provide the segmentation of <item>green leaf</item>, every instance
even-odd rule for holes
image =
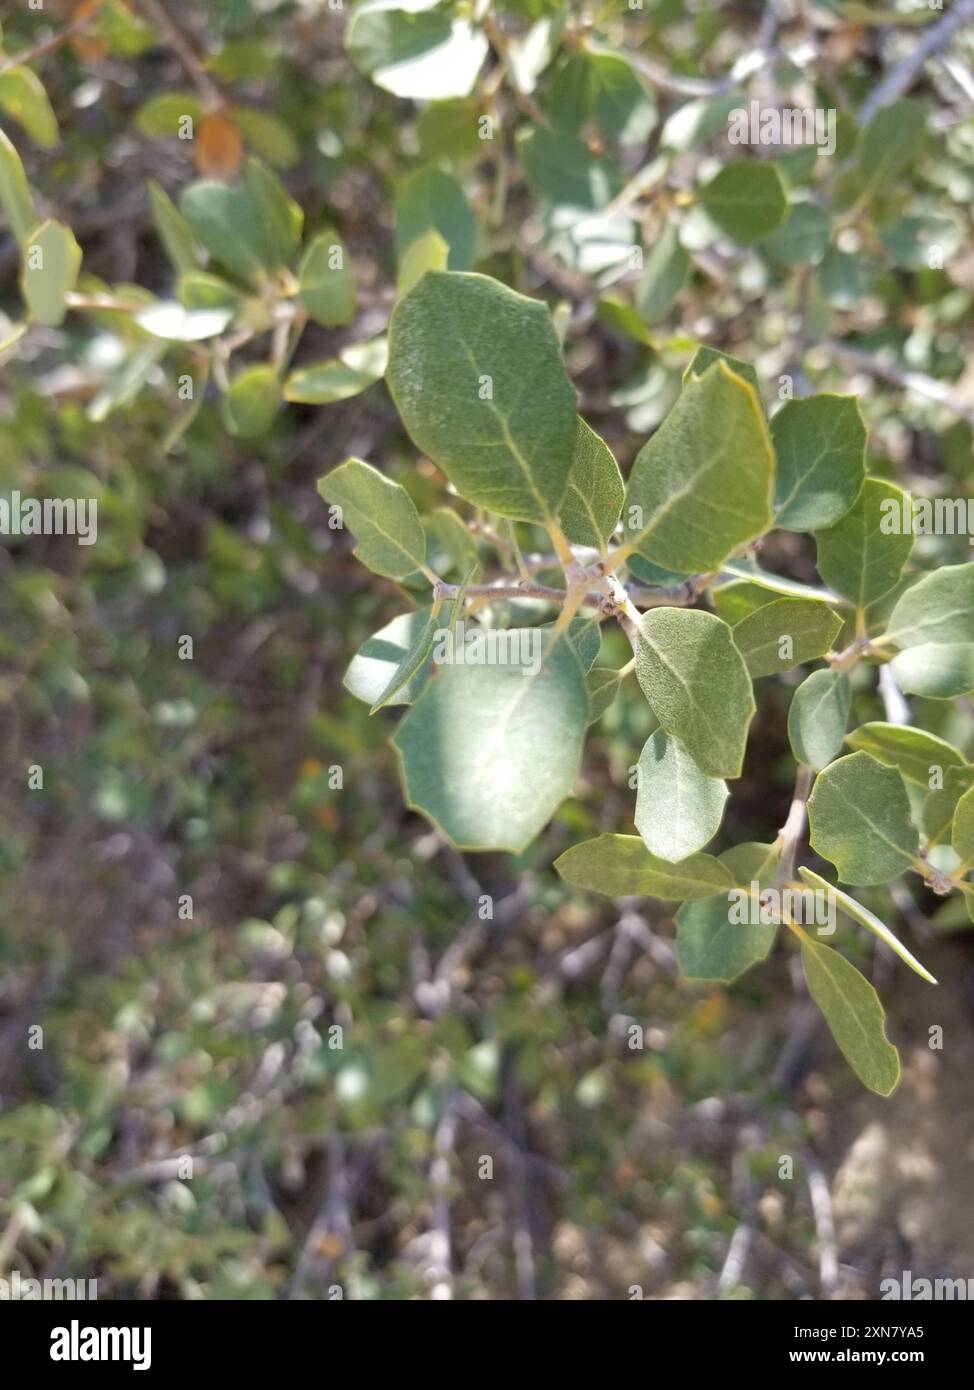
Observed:
[[[701,204],[720,228],[735,240],[745,244],[756,243],[771,235],[784,221],[788,210],[787,193],[779,172],[772,164],[742,159],[725,165],[703,190],[700,196]]]
[[[230,115],[243,134],[249,146],[270,163],[281,168],[288,168],[296,162],[299,152],[298,144],[288,124],[273,114],[252,108],[234,105],[230,110]]]
[[[847,736],[846,741],[853,749],[864,752],[885,765],[897,768],[905,778],[929,790],[931,786],[931,774],[944,773],[948,767],[963,767],[965,759],[958,749],[943,739],[921,729],[877,721],[864,724]]]
[[[618,522],[625,491],[625,486],[616,460],[604,442],[579,416],[571,470],[558,517],[559,523],[567,539],[575,544],[592,547],[604,553]]]
[[[538,125],[519,132],[517,139],[518,154],[525,178],[535,195],[551,203],[579,209],[597,210],[605,207],[620,190],[620,179],[616,165],[604,157],[593,155],[582,141],[561,131]]]
[[[725,782],[704,773],[679,741],[659,729],[646,742],[639,758],[635,820],[636,827],[650,852],[661,859],[672,863],[687,858],[708,843],[719,830],[728,791]]]
[[[571,885],[615,897],[638,896],[656,897],[664,901],[681,901],[707,897],[728,890],[733,882],[730,872],[713,856],[697,853],[676,865],[653,857],[638,836],[604,834],[568,849],[555,862],[554,867],[562,878]]]
[[[762,921],[761,903],[752,894],[751,887],[756,881],[762,889],[773,884],[778,858],[775,847],[751,842],[735,846],[720,856],[718,861],[729,871],[735,886],[728,892],[698,902],[686,903],[676,915],[677,957],[681,972],[688,978],[730,982],[768,956],[778,931],[777,921]]]
[[[856,397],[822,394],[789,401],[771,420],[771,434],[777,456],[776,525],[791,531],[816,530],[833,526],[854,505],[865,478],[866,429]]]
[[[439,507],[423,518],[423,524],[426,531],[430,567],[438,574],[443,575],[453,570],[464,575],[480,567],[476,544],[469,530],[457,513],[447,507]]]
[[[257,160],[251,158],[246,161],[244,172],[244,186],[258,209],[265,231],[265,239],[269,254],[268,263],[276,269],[289,265],[296,254],[299,246],[303,224],[303,212],[274,174]]]
[[[272,425],[282,400],[280,379],[275,368],[266,364],[258,364],[245,369],[235,376],[224,399],[224,415],[229,432],[239,438],[253,438],[266,432]]]
[[[726,574],[764,588],[771,592],[790,597],[819,600],[841,606],[847,606],[845,600],[825,587],[806,584],[775,574],[763,569],[754,561],[748,558],[742,559],[728,558],[722,568]]]
[[[965,869],[974,863],[974,788],[965,792],[958,800],[952,822],[951,843]]]
[[[786,219],[782,226],[766,240],[762,249],[765,255],[777,265],[788,267],[816,262],[820,260],[828,248],[831,229],[831,220],[827,211],[813,202],[802,201],[790,204]]]
[[[471,93],[488,51],[487,39],[465,19],[452,19],[438,4],[438,0],[366,0],[353,11],[346,30],[346,46],[355,65],[381,87],[401,98],[431,100],[463,97]]]
[[[856,900],[812,871],[804,867],[799,867],[799,875],[806,882],[830,895],[844,912],[865,927],[905,962],[915,973],[928,982],[934,984],[939,983],[885,925],[879,918]]]
[[[411,689],[419,677],[429,673],[431,666],[431,655],[436,632],[441,626],[446,626],[446,622],[431,608],[425,625],[415,633],[413,639],[389,677],[387,683],[376,695],[371,704],[370,714],[374,714],[381,708],[392,703],[403,703],[398,698],[402,691]]]
[[[819,670],[808,676],[793,694],[788,717],[788,735],[795,760],[820,773],[840,751],[851,705],[851,688],[847,675],[831,670]]]
[[[29,233],[23,251],[23,261],[20,279],[21,290],[32,322],[45,326],[58,326],[67,314],[65,295],[74,289],[81,266],[82,252],[71,230],[58,222],[49,219]]]
[[[896,681],[904,691],[929,698],[948,699],[974,691],[974,643],[935,644],[931,643],[911,647],[896,656],[890,665]]]
[[[431,607],[426,607],[398,616],[368,639],[355,655],[344,677],[343,684],[354,696],[372,706],[382,697],[397,670],[403,665],[409,653],[414,649],[429,621]],[[402,705],[413,703],[421,691],[431,670],[431,661],[415,672],[387,703]]]
[[[928,848],[941,842],[951,829],[958,802],[965,792],[974,786],[974,765],[946,768],[943,786],[930,792],[924,802],[922,814],[923,831],[928,841]]]
[[[430,818],[456,846],[467,849],[505,849],[520,853],[548,823],[561,801],[571,793],[578,772],[588,711],[584,672],[573,643],[556,637],[547,642],[537,670],[516,664],[475,666],[463,664],[444,664],[397,730],[393,743],[399,754],[407,803]],[[506,634],[516,642],[517,631]]]
[[[857,1077],[872,1091],[885,1096],[891,1094],[900,1079],[899,1054],[886,1037],[884,1029],[885,1012],[874,988],[848,961],[832,948],[803,936],[801,946],[803,969],[811,996],[821,1011],[836,1043]]]
[[[347,253],[339,237],[331,230],[316,235],[305,252],[299,271],[299,300],[315,322],[330,328],[349,323],[356,317],[357,293],[354,276],[348,263]]]
[[[760,404],[760,387],[756,371],[753,365],[713,347],[704,344],[698,348],[684,371],[682,380],[685,386],[690,379],[703,376],[714,362],[721,361],[737,376],[742,378],[753,387],[756,398]]]
[[[217,262],[248,283],[258,286],[262,283],[274,258],[259,207],[244,188],[212,180],[200,180],[185,189],[180,200],[180,210],[195,237]]]
[[[390,357],[386,380],[403,422],[415,443],[443,470],[466,500],[507,517],[540,522],[556,514],[564,495],[573,461],[577,429],[575,393],[565,370],[556,333],[545,305],[518,294],[484,275],[431,271],[395,306],[390,327]]]
[[[592,48],[572,55],[562,68],[551,90],[550,107],[553,119],[560,129],[576,135],[589,121],[594,121],[605,138],[625,146],[642,144],[654,129],[657,119],[656,103],[651,93],[623,55],[602,49]]]
[[[4,131],[0,129],[0,202],[10,230],[22,251],[26,243],[28,235],[38,222],[38,218],[20,157]]]
[[[586,686],[590,704],[589,725],[601,718],[614,701],[621,687],[622,679],[618,671],[612,668],[595,666],[586,676]]]
[[[224,331],[234,316],[234,309],[227,307],[199,310],[190,310],[177,301],[159,301],[133,315],[133,320],[148,333],[170,342],[195,342],[216,336]]]
[[[896,584],[913,545],[913,536],[896,534],[886,529],[891,509],[901,506],[907,494],[895,484],[867,477],[854,504],[836,525],[815,533],[818,569],[827,584],[854,603],[860,611],[890,591]]]
[[[474,215],[457,180],[444,171],[430,167],[418,171],[406,179],[398,190],[395,202],[395,243],[397,260],[401,264],[406,251],[420,238],[431,230],[437,232],[450,249],[446,269],[462,271],[470,269],[475,259],[476,223]]]
[[[894,675],[903,688],[912,692],[937,698],[947,698],[965,693],[974,687],[974,563],[942,567],[921,577],[900,596],[893,609],[882,642],[904,649],[893,661]]]
[[[162,92],[144,104],[135,115],[135,123],[139,130],[150,137],[163,138],[177,138],[184,127],[180,124],[188,118],[194,131],[204,115],[204,109],[197,95],[187,91]]]
[[[289,401],[310,404],[323,404],[350,398],[366,390],[384,375],[388,358],[388,346],[386,337],[379,337],[365,342],[351,345],[342,350],[338,357],[297,369],[289,375],[284,384],[284,398]]]
[[[629,479],[624,515],[626,551],[634,550],[655,564],[684,573],[719,571],[728,555],[772,526],[771,500],[774,486],[774,456],[763,414],[754,388],[718,361],[700,377],[690,377],[670,413],[636,457]]]
[[[397,580],[402,580],[426,563],[426,540],[416,508],[405,489],[362,460],[351,458],[318,481],[318,492],[328,503],[341,508],[342,523],[351,529],[358,541],[354,553],[373,572]]]
[[[45,148],[53,148],[59,141],[58,123],[42,83],[33,70],[25,66],[15,66],[0,73],[0,109],[19,122],[35,142]]]
[[[909,798],[900,772],[882,764],[864,752],[857,752],[832,762],[817,778],[808,805],[811,844],[816,852],[836,865],[841,881],[860,886],[885,883],[912,868],[919,849],[918,833],[911,819]]]
[[[397,277],[397,293],[399,297],[405,296],[428,271],[445,270],[449,259],[450,248],[437,231],[431,229],[412,242],[405,251],[400,261]]]
[[[763,605],[734,625],[733,637],[752,677],[778,674],[821,656],[830,650],[842,626],[842,620],[828,605],[819,601],[783,598]]]
[[[923,107],[915,101],[902,99],[880,109],[860,134],[857,149],[857,171],[863,191],[870,196],[879,193],[885,193],[895,185],[898,178],[917,156],[924,142],[926,123]]]
[[[658,323],[667,317],[689,276],[692,266],[689,256],[680,243],[676,224],[667,220],[646,259],[643,272],[634,290],[634,302],[644,321],[651,325]]]
[[[190,273],[200,270],[202,259],[189,225],[165,191],[157,181],[150,179],[147,184],[152,218],[163,247],[175,270],[181,273]]]
[[[637,632],[636,677],[663,729],[681,741],[692,758],[704,772],[718,778],[739,776],[742,768],[748,728],[755,709],[751,680],[728,626],[720,618],[701,611],[661,607],[643,614]]]
[[[776,601],[776,596],[774,591],[756,583],[735,580],[715,586],[711,591],[717,615],[732,626],[759,609]]]

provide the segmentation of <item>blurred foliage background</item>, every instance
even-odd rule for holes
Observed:
[[[101,1298],[716,1298],[873,1297],[884,1273],[963,1276],[971,1272],[972,942],[963,922],[901,892],[897,909],[942,985],[934,1000],[869,937],[842,943],[882,988],[906,1078],[890,1102],[864,1093],[839,1058],[783,954],[731,988],[690,985],[676,973],[670,922],[656,903],[611,904],[565,890],[550,865],[565,846],[600,830],[626,829],[634,797],[626,779],[646,734],[646,704],[626,691],[599,723],[576,795],[525,856],[460,855],[401,803],[385,710],[374,718],[342,688],[344,668],[363,640],[406,606],[397,585],[368,578],[314,490],[317,478],[352,452],[381,466],[430,507],[442,499],[441,482],[404,437],[383,384],[327,407],[290,405],[258,439],[233,438],[210,397],[172,450],[160,447],[173,422],[173,366],[153,359],[131,377],[132,340],[108,312],[29,331],[3,365],[0,490],[99,499],[98,544],[82,548],[69,536],[5,538],[0,546],[0,1272],[97,1278]],[[912,241],[884,251],[870,222],[808,261],[705,242],[662,328],[625,312],[640,273],[578,255],[543,226],[514,150],[536,100],[506,83],[494,49],[467,104],[402,101],[355,70],[343,46],[349,11],[324,0],[219,0],[187,8],[167,3],[189,53],[225,97],[267,117],[262,148],[311,223],[339,227],[359,284],[356,321],[337,329],[309,326],[295,366],[383,331],[395,290],[397,187],[431,161],[455,174],[478,217],[477,265],[557,306],[583,413],[627,463],[674,398],[693,344],[704,340],[757,363],[763,381],[808,373],[820,389],[859,391],[872,432],[870,467],[922,491],[968,496],[971,481],[972,129],[969,31],[913,79],[929,120],[924,158],[893,188],[891,220],[948,216],[956,235],[945,268],[929,268]],[[174,278],[154,228],[145,183],[154,178],[174,197],[197,176],[193,144],[146,134],[137,117],[149,98],[192,85],[193,71],[155,6],[114,4],[34,61],[61,129],[49,148],[2,115],[40,200],[76,232],[89,277],[166,295]],[[785,68],[784,47],[811,46],[815,80],[847,121],[942,16],[911,4],[775,6],[661,0],[603,10],[510,0],[493,20],[502,38],[522,38],[555,10],[579,26],[595,17],[616,45],[676,77],[647,87],[659,117],[614,157],[620,190],[654,157],[663,121],[692,99],[680,79],[722,78],[761,42]],[[791,800],[786,684],[764,682],[747,768],[720,845],[775,836]],[[702,159],[723,157],[717,125],[678,158],[667,191],[629,199],[648,253]],[[86,5],[5,6],[4,50],[15,55],[86,19]],[[974,752],[970,703],[926,709],[926,725]],[[469,126],[488,109],[501,120],[504,165],[479,150]],[[3,307],[17,320],[17,246],[0,238]],[[798,537],[762,561],[799,578],[815,577]],[[942,1052],[926,1046],[932,1023],[946,1030]]]

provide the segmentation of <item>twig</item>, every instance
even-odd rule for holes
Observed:
[[[906,372],[894,365],[885,363],[859,350],[837,341],[826,341],[821,346],[828,352],[832,352],[876,378],[941,405],[950,410],[960,418],[974,426],[974,408],[961,401],[941,382],[922,373]]]
[[[90,27],[99,16],[100,12],[96,11],[71,23],[66,27],[32,46],[5,58],[0,64],[0,76],[16,67],[27,65],[48,54]]]
[[[808,1172],[808,1184],[818,1243],[820,1286],[825,1297],[831,1299],[835,1292],[838,1280],[838,1256],[831,1198],[827,1180],[820,1166],[811,1154],[805,1154],[805,1161]]]
[[[880,694],[882,698],[887,722],[896,725],[908,725],[910,721],[910,709],[907,701],[893,674],[890,665],[884,665],[880,668],[878,681]]]
[[[781,849],[777,881],[779,887],[790,881],[794,877],[796,856],[799,844],[804,834],[807,820],[807,802],[814,776],[813,768],[801,763],[797,772],[793,798],[786,821],[779,834]]]
[[[859,124],[866,124],[876,112],[904,95],[918,78],[925,63],[948,43],[958,29],[967,21],[974,17],[974,0],[953,0],[947,13],[927,30],[914,49],[894,68],[889,72],[863,103],[858,114]]]
[[[216,83],[206,70],[203,63],[181,31],[169,15],[161,0],[139,0],[139,4],[179,58],[207,105],[217,108],[224,104],[223,94]]]

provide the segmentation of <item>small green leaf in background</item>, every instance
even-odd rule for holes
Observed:
[[[673,306],[691,271],[691,259],[680,243],[676,224],[669,219],[664,225],[645,260],[643,272],[635,288],[633,301],[646,324],[654,325],[666,318]]]
[[[717,571],[733,551],[770,528],[773,520],[771,506],[774,483],[774,456],[763,413],[753,387],[728,369],[723,362],[716,362],[701,376],[689,377],[674,407],[636,457],[630,474],[624,511],[625,547],[662,567],[685,573]]]
[[[248,192],[238,185],[231,185],[213,180],[201,180],[187,187],[181,195],[179,209],[195,237],[217,262],[249,284],[258,286],[266,277],[273,259],[260,210]]]
[[[827,604],[818,601],[781,598],[761,606],[733,626],[732,632],[735,644],[743,656],[751,677],[778,674],[821,656],[830,650],[842,626],[842,620]]]
[[[564,495],[572,465],[577,432],[576,396],[563,364],[560,346],[546,307],[484,276],[468,273],[430,272],[395,306],[390,327],[390,356],[386,380],[405,426],[416,444],[445,472],[465,499],[509,518],[542,522],[556,513]]]
[[[385,337],[380,337],[365,342],[351,345],[341,350],[338,357],[297,369],[289,375],[284,384],[284,398],[289,401],[310,404],[324,404],[349,398],[361,393],[381,378],[385,371],[388,358],[388,345]]]
[[[883,922],[859,902],[811,870],[803,866],[798,871],[802,880],[816,889],[824,891],[849,916],[864,926],[898,956],[917,974],[929,983],[935,984],[939,983],[886,926]]]
[[[455,511],[448,507],[437,507],[422,519],[427,535],[428,554],[430,567],[438,574],[445,575],[452,571],[465,576],[480,567],[476,543],[469,529]]]
[[[191,122],[194,131],[204,117],[204,108],[199,98],[191,92],[178,90],[163,92],[153,97],[141,106],[135,116],[135,124],[142,133],[155,138],[177,138],[183,129],[188,129],[184,122]]]
[[[406,252],[418,239],[430,231],[436,231],[450,249],[446,268],[452,270],[467,270],[472,267],[475,255],[476,221],[459,182],[447,172],[430,167],[418,171],[407,178],[399,188],[395,201],[395,243],[397,260],[401,263]]]
[[[550,103],[552,118],[560,129],[576,134],[590,122],[594,122],[604,137],[624,147],[644,143],[658,122],[655,98],[624,56],[604,49],[592,48],[585,51],[573,54],[562,68],[551,90]]]
[[[401,257],[397,277],[397,293],[399,297],[405,296],[428,271],[446,270],[449,258],[450,249],[447,243],[435,229],[430,229],[411,243]]]
[[[887,193],[895,184],[896,179],[913,161],[923,145],[926,129],[926,122],[922,105],[910,99],[901,99],[877,111],[860,135],[857,148],[857,172],[863,196]]]
[[[966,871],[974,861],[974,789],[965,792],[958,800],[952,823],[951,842],[953,847]]]
[[[907,494],[895,484],[867,477],[854,504],[838,523],[815,533],[818,569],[824,581],[840,594],[852,601],[860,612],[895,587],[913,546],[913,534],[899,534],[882,528],[894,507],[900,507]]]
[[[578,773],[588,712],[584,672],[573,644],[561,637],[548,639],[537,670],[517,664],[482,665],[444,664],[399,727],[392,743],[400,756],[407,804],[425,814],[460,848],[523,850],[551,819],[562,800],[571,793]],[[505,635],[513,642],[521,639],[521,632],[512,629]],[[522,630],[533,648],[538,632]]]
[[[828,212],[816,203],[801,201],[790,204],[785,222],[763,242],[762,251],[775,265],[787,267],[817,262],[823,257],[828,247],[831,230],[831,221]]]
[[[517,143],[518,152],[525,178],[533,192],[540,198],[553,204],[594,211],[605,207],[620,190],[620,181],[617,166],[606,158],[592,154],[582,140],[540,125],[519,132]]]
[[[202,266],[202,257],[188,223],[176,207],[169,196],[157,181],[150,179],[147,183],[152,219],[165,251],[175,270],[179,273],[193,273]]]
[[[426,563],[426,540],[416,508],[405,489],[362,460],[351,458],[320,480],[318,484],[319,493],[330,504],[342,507],[342,525],[349,528],[358,540],[354,553],[373,572],[395,579],[403,579]]]
[[[23,250],[23,261],[20,280],[21,290],[32,321],[43,326],[58,326],[68,313],[64,297],[75,288],[81,265],[82,253],[72,231],[59,222],[48,220],[28,234]]]
[[[556,860],[554,866],[561,877],[574,886],[615,897],[640,896],[655,897],[665,901],[681,901],[707,897],[726,891],[733,886],[732,875],[714,856],[698,853],[675,865],[650,855],[641,837],[605,834],[571,847]]]
[[[863,724],[846,737],[846,742],[855,750],[865,752],[881,763],[898,769],[905,778],[929,790],[935,781],[950,767],[962,767],[965,762],[963,755],[950,743],[922,729],[877,721]]]
[[[288,168],[296,162],[299,152],[298,144],[288,124],[273,114],[251,107],[232,105],[228,113],[243,134],[249,146],[269,163],[281,168]]]
[[[244,186],[258,208],[265,231],[265,241],[268,251],[268,263],[276,269],[289,265],[296,254],[300,243],[304,217],[302,210],[290,196],[276,175],[255,159],[251,158],[246,161],[244,172]]]
[[[439,7],[439,0],[412,0],[398,8],[387,0],[367,0],[355,8],[347,24],[345,45],[355,65],[381,87],[398,97],[428,101],[468,96],[472,90],[488,52],[487,38],[466,19],[453,19]]]
[[[819,772],[828,765],[841,749],[851,705],[851,688],[847,675],[831,670],[820,670],[809,675],[793,694],[788,717],[788,736],[795,759]]]
[[[45,148],[52,148],[60,141],[57,121],[43,85],[33,70],[25,66],[15,66],[0,73],[0,109],[19,122],[35,142]]]
[[[729,790],[724,782],[703,772],[679,741],[659,729],[646,742],[639,758],[635,825],[648,849],[658,858],[673,862],[687,858],[708,843],[719,830]]]
[[[863,751],[839,758],[818,775],[808,805],[811,844],[816,852],[836,865],[841,882],[862,886],[886,883],[913,867],[919,848],[918,833],[911,820],[910,803],[901,773],[880,763]]]
[[[700,901],[685,903],[676,915],[677,941],[677,959],[681,972],[688,978],[730,982],[769,955],[778,931],[778,922],[761,922],[761,904],[751,894],[751,885],[756,882],[762,890],[773,885],[779,857],[774,846],[748,842],[733,847],[720,856],[718,861],[727,869],[736,887],[734,897],[726,892]],[[745,893],[747,902],[746,921],[739,920]]]
[[[901,595],[892,611],[883,641],[902,649],[891,664],[898,683],[908,691],[937,698],[949,698],[974,689],[974,563],[942,567],[920,578]]]
[[[803,935],[801,945],[803,969],[811,996],[821,1011],[839,1049],[863,1084],[880,1095],[890,1095],[899,1081],[900,1067],[897,1050],[887,1039],[884,1028],[885,1011],[873,986],[838,952]]]
[[[355,281],[344,245],[334,232],[326,231],[315,236],[306,250],[299,269],[299,300],[314,321],[328,328],[350,323],[356,315],[357,293]]]
[[[558,515],[558,520],[567,539],[576,544],[604,551],[617,525],[626,488],[616,460],[604,441],[579,417],[571,469],[566,490]]]
[[[235,437],[252,438],[265,433],[272,425],[282,400],[280,380],[276,370],[271,365],[259,364],[247,368],[235,376],[223,401],[227,428]]]
[[[644,613],[637,631],[636,677],[662,728],[680,741],[703,772],[717,778],[740,776],[749,726],[755,708],[751,681],[730,629],[719,617],[701,611],[662,607]]]
[[[10,230],[21,249],[25,246],[28,235],[38,222],[38,217],[20,157],[4,131],[0,128],[0,203]]]
[[[756,243],[771,235],[784,222],[788,209],[787,194],[779,172],[773,164],[741,159],[726,165],[703,190],[700,196],[701,204],[721,229],[736,241],[746,244]]]
[[[775,507],[777,526],[794,531],[818,530],[832,526],[854,505],[865,478],[866,429],[856,397],[822,394],[788,401],[771,421],[771,433],[778,461]]]

